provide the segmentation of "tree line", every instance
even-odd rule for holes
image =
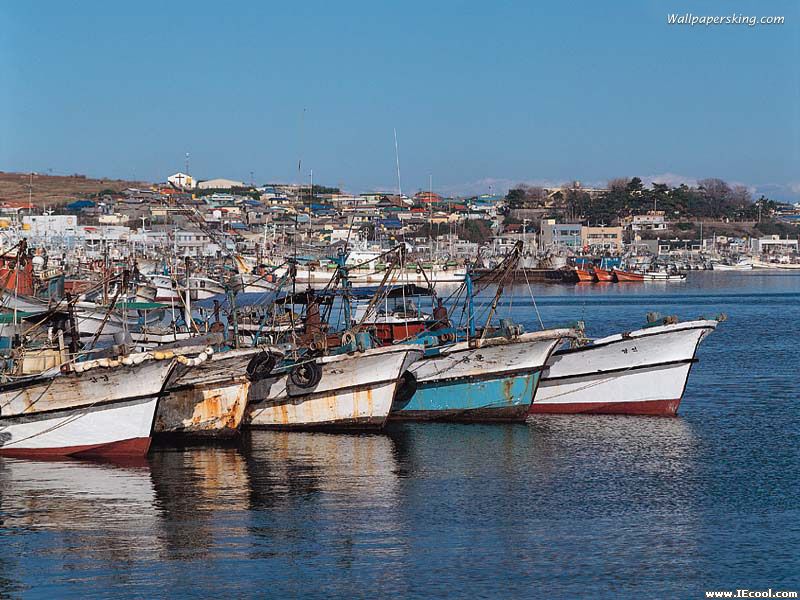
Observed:
[[[609,181],[606,189],[588,191],[575,184],[568,184],[555,191],[522,184],[508,191],[506,199],[510,208],[544,209],[569,219],[609,224],[629,215],[644,214],[652,210],[663,211],[668,219],[704,219],[750,221],[773,215],[779,204],[762,196],[754,202],[748,189],[740,185],[731,185],[717,177],[700,180],[694,188],[683,184],[673,187],[660,183],[654,183],[647,188],[639,177],[632,178],[616,178]]]

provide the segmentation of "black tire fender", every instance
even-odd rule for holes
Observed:
[[[289,378],[292,384],[298,388],[303,389],[310,389],[316,387],[319,383],[322,377],[322,367],[315,362],[304,362],[293,367],[289,374]]]
[[[249,362],[246,369],[247,378],[252,382],[259,381],[269,376],[274,368],[276,363],[275,357],[271,354],[266,352],[261,352],[253,357]]]

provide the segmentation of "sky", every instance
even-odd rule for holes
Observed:
[[[697,0],[535,1],[272,2],[57,2],[0,0],[0,170],[162,181],[184,167],[186,152],[190,153],[190,172],[198,179],[222,177],[257,183],[310,181],[356,192],[398,188],[394,131],[398,142],[402,192],[432,188],[450,194],[500,192],[520,182],[552,186],[575,180],[594,186],[625,175],[677,184],[715,176],[781,200],[800,201],[800,1]],[[667,14],[784,16],[783,25],[669,25]]]

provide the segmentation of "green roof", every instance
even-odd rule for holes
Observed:
[[[164,309],[168,308],[168,305],[160,303],[154,302],[118,302],[117,307],[121,309],[138,310],[149,310]]]
[[[14,322],[14,312],[8,312],[6,313],[0,313],[0,324],[10,324]],[[21,311],[17,311],[16,315],[17,321],[19,321],[26,317],[31,316],[38,313],[29,312]]]

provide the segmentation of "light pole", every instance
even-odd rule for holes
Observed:
[[[527,225],[530,221],[530,219],[523,219],[523,248],[526,249],[527,247],[527,240],[526,236],[527,230]]]

